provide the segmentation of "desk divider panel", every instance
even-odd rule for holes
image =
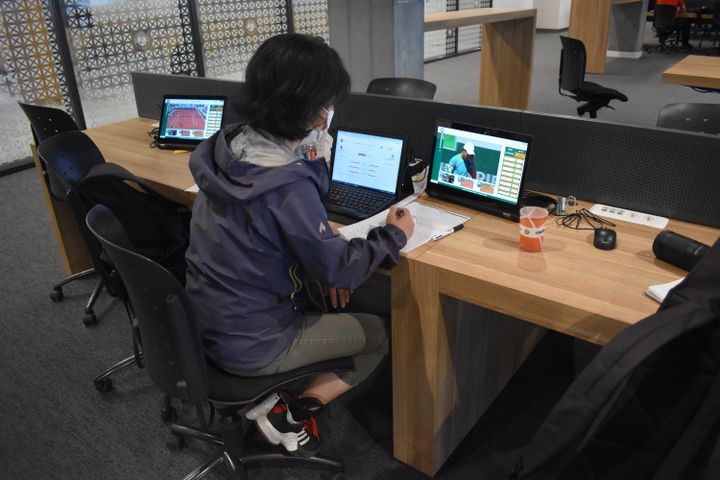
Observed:
[[[333,125],[397,133],[406,136],[411,144],[425,147],[414,152],[417,157],[424,158],[431,154],[436,120],[445,119],[532,134],[533,142],[526,183],[530,189],[562,195],[574,195],[581,199],[716,227],[720,227],[720,137],[651,127],[605,123],[601,121],[508,109],[452,104],[422,100],[358,93],[351,93],[337,106]],[[159,103],[165,93],[226,95],[229,100],[226,124],[241,121],[240,100],[243,89],[242,82],[172,75],[166,75],[132,72],[138,115],[149,118],[160,118]]]

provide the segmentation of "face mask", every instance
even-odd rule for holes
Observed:
[[[334,110],[328,110],[324,108],[322,110],[327,113],[326,125],[324,129],[314,128],[309,133],[301,142],[302,145],[309,144],[314,144],[318,145],[324,138],[327,134],[329,128],[334,114]]]

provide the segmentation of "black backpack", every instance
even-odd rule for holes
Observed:
[[[189,225],[191,213],[188,207],[166,198],[158,193],[146,182],[138,178],[119,165],[110,163],[94,165],[75,189],[88,210],[98,204],[105,205],[114,213],[126,230],[129,238],[138,252],[160,264],[174,274],[184,286],[186,266],[184,255],[189,243]]]
[[[517,480],[564,479],[630,480],[649,479],[720,479],[720,239],[677,287],[673,289],[655,314],[628,328],[607,344],[573,382],[537,431],[530,443],[519,451],[496,457],[496,462],[506,466],[499,477]]]

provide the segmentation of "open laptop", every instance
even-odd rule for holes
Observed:
[[[405,138],[398,136],[350,129],[338,128],[335,134],[334,148],[332,154],[331,185],[326,202],[326,209],[331,212],[355,219],[364,219],[381,211],[397,200],[402,177],[401,172],[405,155]]]
[[[217,96],[164,95],[161,118],[156,143],[159,148],[174,149],[193,149],[204,140],[210,137],[222,127],[226,98]]]
[[[436,128],[435,146],[427,189],[428,195],[464,205],[506,218],[518,221],[523,194],[526,168],[532,137],[526,134],[495,129],[439,119]]]

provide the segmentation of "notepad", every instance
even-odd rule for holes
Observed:
[[[405,205],[401,203],[397,206],[406,206],[415,221],[415,231],[401,252],[406,253],[430,241],[435,234],[465,223],[470,218],[465,216],[434,207],[415,202]],[[374,228],[385,225],[389,209],[357,223],[342,227],[338,231],[341,237],[348,241],[354,238],[366,238],[369,231]]]
[[[660,303],[662,303],[669,292],[672,289],[685,279],[684,277],[677,280],[662,284],[654,285],[648,287],[645,292],[647,296]]]

